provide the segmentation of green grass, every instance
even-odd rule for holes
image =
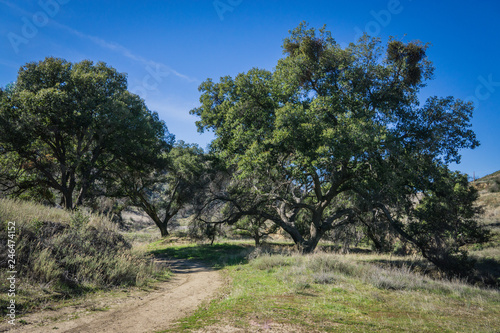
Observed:
[[[95,246],[95,239],[113,243],[120,238],[106,237],[116,234],[117,228],[105,216],[85,214],[79,217],[64,210],[49,208],[31,203],[0,199],[0,220],[5,221],[14,220],[24,227],[27,235],[44,237],[44,242],[60,250],[65,263],[74,267],[83,267],[77,280],[84,282],[77,288],[61,284],[61,267],[56,265],[62,260],[41,247],[30,260],[29,272],[19,282],[17,300],[22,311],[36,310],[42,305],[56,308],[78,302],[81,296],[95,291],[108,290],[111,294],[134,283],[119,283],[134,280],[140,272],[139,281],[152,281],[169,277],[163,269],[154,273],[144,260],[144,253],[158,257],[178,258],[204,261],[220,271],[228,281],[217,298],[204,304],[192,315],[185,318],[167,332],[184,332],[202,329],[213,331],[240,329],[246,331],[321,332],[500,332],[500,294],[498,290],[482,289],[462,282],[433,279],[422,273],[428,272],[429,264],[417,258],[363,253],[340,255],[325,253],[303,256],[294,254],[290,243],[272,244],[267,249],[254,251],[252,241],[219,243],[212,246],[204,244],[175,244],[172,240],[183,241],[176,237],[159,241],[156,229],[136,230],[132,233],[122,233],[126,242],[140,243],[142,248],[132,250],[124,248],[104,262],[96,260],[97,253],[69,257],[74,251],[64,250],[71,245],[88,252]],[[489,193],[481,197],[489,208],[486,222],[494,234],[490,242],[470,248],[471,255],[478,257],[478,274],[492,280],[500,278],[500,227],[497,213],[500,206],[500,195]],[[1,282],[0,302],[2,309],[6,303],[5,283]],[[105,279],[96,274],[104,263],[110,267]],[[70,235],[52,234],[57,230],[75,231]],[[334,246],[324,246],[324,251],[339,250]],[[112,289],[115,282],[124,287]],[[95,308],[91,311],[104,311],[106,308]],[[78,244],[68,244],[72,240]]]
[[[164,332],[185,332],[201,329],[216,331],[224,329],[239,329],[247,331],[255,331],[268,329],[295,332],[498,332],[500,328],[500,294],[498,290],[481,289],[458,281],[435,280],[413,272],[408,266],[399,268],[392,266],[385,268],[369,263],[366,255],[338,255],[323,253],[304,256],[300,255],[267,254],[250,255],[251,259],[224,265],[221,272],[231,281],[221,292],[218,298],[200,307],[196,313],[180,321],[177,326]],[[248,247],[234,244],[218,244],[213,247],[194,245],[169,245],[157,243],[152,246],[154,253],[176,257],[203,260],[220,265],[217,256],[225,257],[248,251]]]

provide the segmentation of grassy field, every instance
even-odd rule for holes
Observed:
[[[165,332],[251,332],[271,330],[278,332],[500,332],[500,193],[482,189],[479,204],[487,207],[481,221],[493,232],[489,243],[469,247],[470,254],[477,259],[476,278],[471,282],[442,280],[429,263],[421,258],[374,254],[366,249],[343,255],[330,252],[337,247],[322,246],[318,253],[304,256],[295,253],[287,242],[269,244],[256,250],[252,241],[229,241],[211,246],[207,244],[196,244],[185,238],[173,236],[162,240],[156,227],[139,213],[130,212],[128,231],[119,230],[106,216],[87,214],[83,212],[74,213],[25,202],[0,199],[0,222],[17,221],[19,227],[18,254],[25,257],[26,271],[18,284],[19,292],[17,299],[22,311],[34,311],[41,307],[60,307],[77,303],[83,296],[105,291],[112,293],[126,290],[135,286],[144,287],[159,279],[163,280],[168,277],[168,272],[154,268],[148,258],[157,257],[202,260],[209,263],[225,277],[226,283],[216,299],[204,304],[193,314],[178,322],[176,326]],[[105,251],[121,255],[98,256],[94,251],[96,236]],[[7,284],[1,283],[0,305],[5,308]],[[63,275],[68,268],[73,269],[72,276]],[[69,243],[74,243],[71,251],[64,252]],[[26,249],[34,250],[28,258]],[[49,254],[49,249],[63,249]],[[497,285],[496,290],[483,287]],[[58,266],[63,261],[66,266]]]
[[[270,329],[280,332],[393,332],[401,331],[412,332],[498,332],[500,328],[500,291],[491,289],[481,289],[459,281],[435,280],[414,272],[410,266],[396,267],[401,258],[395,258],[392,266],[390,257],[362,254],[340,255],[328,253],[320,253],[304,256],[291,253],[275,253],[276,249],[267,251],[254,250],[249,244],[218,244],[214,246],[186,244],[178,245],[159,242],[151,244],[150,250],[155,254],[179,258],[206,260],[219,269],[226,276],[228,283],[218,298],[203,306],[194,314],[181,321],[176,327],[164,332],[179,332],[198,331],[220,332],[236,330],[255,331]],[[382,258],[385,268],[377,264]]]

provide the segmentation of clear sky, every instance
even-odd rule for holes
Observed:
[[[482,146],[474,150],[462,152],[462,163],[451,167],[471,175],[482,176],[500,170],[500,40],[500,0],[464,1],[388,0],[344,1],[200,0],[135,0],[0,0],[0,87],[15,80],[19,67],[27,62],[43,60],[47,56],[53,56],[76,62],[86,59],[105,62],[119,71],[128,74],[129,89],[144,98],[149,108],[158,112],[177,139],[199,144],[205,148],[212,138],[210,133],[198,134],[194,124],[196,117],[189,115],[189,110],[199,105],[198,85],[205,79],[237,74],[256,67],[272,70],[282,55],[281,46],[289,31],[305,20],[313,27],[327,26],[339,44],[345,45],[355,40],[363,32],[380,37],[385,43],[390,36],[433,43],[427,54],[436,67],[435,77],[423,91],[422,98],[429,96],[450,96],[473,101],[477,104],[472,126]]]

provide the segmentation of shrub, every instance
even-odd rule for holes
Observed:
[[[132,252],[130,243],[120,234],[113,230],[113,224],[103,216],[97,216],[81,212],[70,213],[67,222],[54,222],[37,219],[32,217],[16,220],[16,266],[19,283],[34,286],[50,286],[52,291],[66,294],[77,294],[88,291],[126,285],[145,285],[158,271],[152,260],[140,254]],[[2,247],[7,245],[7,232],[1,232],[0,237],[0,243]],[[6,250],[0,254],[0,262],[4,268],[7,263]],[[7,221],[0,218],[1,229],[6,231]],[[0,200],[0,210],[6,206],[5,200]],[[16,203],[8,202],[9,209],[16,208]],[[3,281],[5,272],[0,274]],[[5,289],[7,285],[3,284],[1,289]],[[41,210],[46,208],[40,205]],[[0,291],[5,294],[5,290]]]
[[[263,254],[265,255],[261,255],[251,262],[253,267],[254,267],[260,270],[270,270],[276,267],[278,267],[290,265],[290,259],[285,256],[281,255],[275,255]]]
[[[278,279],[298,292],[314,284],[332,284],[341,283],[349,279],[357,280],[380,289],[413,291],[420,290],[442,295],[449,294],[461,297],[488,297],[500,301],[500,294],[497,290],[483,289],[469,285],[464,281],[458,279],[448,280],[437,280],[414,272],[410,266],[394,267],[381,267],[374,264],[358,262],[340,255],[320,253],[309,255],[292,255],[288,256],[263,254],[250,261],[251,265],[257,269],[264,270],[276,275]]]

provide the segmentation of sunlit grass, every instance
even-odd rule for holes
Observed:
[[[17,223],[39,221],[48,221],[60,223],[69,223],[71,217],[70,212],[66,210],[49,207],[32,202],[19,200],[0,198],[0,217],[5,221],[13,221]]]

